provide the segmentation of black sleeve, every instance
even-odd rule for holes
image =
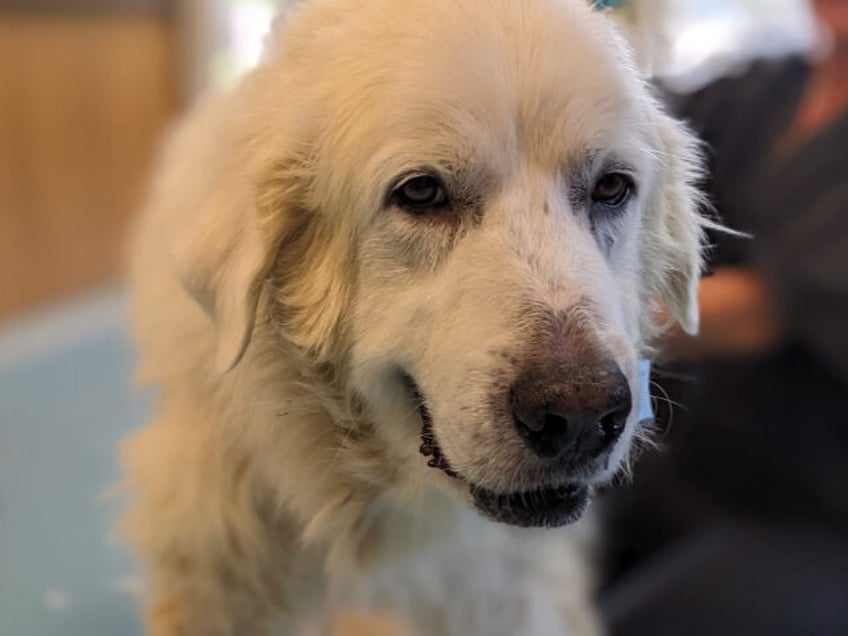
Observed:
[[[707,162],[707,178],[704,185],[718,220],[733,229],[751,233],[755,232],[747,202],[748,185],[757,179],[765,158],[791,121],[798,100],[803,90],[809,70],[802,61],[792,58],[781,62],[763,62],[754,64],[743,73],[718,80],[691,95],[672,98],[674,112],[689,124],[703,141]],[[709,238],[713,247],[710,257],[711,265],[750,265],[752,257],[752,244],[750,240],[714,232]]]
[[[724,224],[754,235],[750,240],[720,234],[714,235],[713,265],[745,265],[759,272],[765,279],[782,312],[792,339],[810,349],[848,382],[848,113],[798,151],[781,153],[779,145],[793,119],[811,71],[807,65],[798,59],[756,65],[740,76],[721,80],[690,96],[677,100],[677,114],[686,119],[707,144],[709,178],[705,186]]]

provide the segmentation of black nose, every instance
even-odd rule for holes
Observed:
[[[615,362],[607,362],[577,369],[563,369],[554,364],[531,368],[521,374],[512,389],[512,406],[516,426],[530,448],[541,458],[564,458],[574,465],[595,458],[613,445],[623,432],[632,404],[630,389],[626,378]]]

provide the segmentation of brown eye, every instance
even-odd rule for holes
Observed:
[[[634,187],[631,178],[624,174],[620,173],[607,173],[600,178],[596,183],[591,195],[592,203],[602,205],[609,208],[616,208],[620,207],[628,201],[633,191]]]
[[[395,199],[400,206],[417,213],[433,208],[443,207],[447,204],[448,200],[445,190],[440,181],[435,176],[421,175],[409,179],[402,183],[394,192]]]

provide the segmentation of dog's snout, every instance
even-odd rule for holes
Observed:
[[[512,389],[512,409],[516,426],[530,448],[541,458],[563,458],[576,465],[597,457],[612,446],[624,430],[632,402],[629,386],[626,377],[615,362],[576,369],[563,368],[559,365],[543,365],[527,370],[519,376]]]

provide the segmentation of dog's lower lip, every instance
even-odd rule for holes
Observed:
[[[544,487],[533,491],[504,494],[499,494],[471,484],[471,495],[479,512],[492,520],[521,527],[558,527],[575,522],[581,517],[587,506],[590,498],[590,491],[587,486],[580,484],[569,484],[558,487]]]

